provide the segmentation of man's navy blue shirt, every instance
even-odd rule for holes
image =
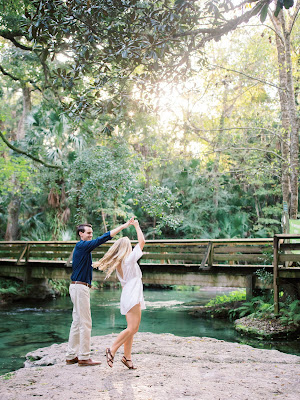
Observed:
[[[93,240],[87,241],[80,240],[76,245],[74,249],[73,255],[72,266],[73,271],[71,277],[71,281],[78,281],[85,282],[91,285],[92,277],[92,271],[93,273],[91,251],[100,245],[104,243],[112,238],[109,231],[101,236]]]

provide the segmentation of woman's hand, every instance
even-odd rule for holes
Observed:
[[[137,220],[133,220],[132,224],[136,227],[135,228],[139,227],[139,221]]]
[[[126,227],[126,228],[130,225],[132,225],[134,220],[134,217],[131,217],[130,220],[125,223]]]
[[[142,231],[139,225],[139,221],[136,219],[137,220],[133,220],[132,224],[133,224],[136,230],[138,239],[138,241],[141,249],[142,251],[145,244],[145,239]]]

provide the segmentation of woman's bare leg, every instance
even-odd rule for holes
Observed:
[[[115,354],[121,345],[122,346],[124,343],[124,352],[126,359],[127,357],[125,351],[125,344],[128,340],[126,347],[128,352],[128,349],[131,357],[131,350],[133,339],[134,334],[138,331],[141,319],[141,308],[140,304],[136,304],[131,310],[130,309],[126,315],[127,324],[127,328],[121,332],[117,337],[111,348],[111,353],[113,357]]]
[[[127,359],[131,360],[131,353],[133,341],[134,335],[131,335],[124,343],[124,355],[126,358]],[[140,304],[138,304],[139,308],[138,310],[139,314],[136,328],[136,332],[135,333],[138,331],[141,319],[141,309]],[[127,319],[132,317],[130,316],[128,316],[128,313],[126,316],[127,321],[127,325],[129,323]]]
[[[124,356],[127,358],[125,359],[131,360],[131,353],[132,347],[134,336],[134,335],[129,338],[128,338],[124,344]]]

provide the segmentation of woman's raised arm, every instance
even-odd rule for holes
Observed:
[[[143,233],[139,225],[139,224],[138,220],[134,220],[132,223],[133,226],[134,224],[135,229],[136,229],[138,241],[141,249],[142,251],[145,244],[145,238]]]

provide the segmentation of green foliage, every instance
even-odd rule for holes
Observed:
[[[212,306],[228,303],[233,302],[242,301],[246,299],[246,291],[244,290],[237,290],[239,291],[234,291],[229,293],[228,295],[216,296],[216,298],[215,299],[211,299],[205,306],[209,307]]]
[[[276,7],[276,8],[274,12],[275,17],[278,17],[279,12],[284,8],[288,9],[294,6],[294,0],[277,0]]]
[[[27,190],[35,193],[39,190],[34,184],[32,178],[35,170],[29,162],[25,158],[15,154],[10,154],[5,157],[0,157],[0,181],[1,179],[0,194],[2,196],[6,196],[11,194],[12,192],[15,193],[21,192]],[[0,139],[0,154],[5,151],[6,147]]]
[[[23,282],[13,279],[7,278],[0,278],[0,295],[4,297],[12,297],[16,296],[20,297],[28,295],[32,289],[32,285],[28,284],[24,284]]]
[[[260,297],[253,297],[250,301],[246,302],[241,306],[236,309],[230,310],[230,314],[232,318],[240,318],[249,315],[253,316],[255,318],[267,318],[271,319],[274,318],[274,304],[272,298]],[[279,319],[283,325],[300,325],[300,300],[295,300],[292,302],[280,302],[280,314]]]
[[[0,294],[11,294],[15,295],[19,293],[22,289],[23,283],[12,279],[0,278]]]
[[[252,315],[257,318],[268,317],[274,310],[274,305],[271,301],[270,303],[266,302],[265,301],[262,297],[253,297],[251,300],[246,302],[241,306],[236,309],[230,310],[230,314],[232,318],[237,318],[235,317],[241,318],[248,315]]]
[[[174,209],[180,205],[175,196],[168,187],[157,186],[153,186],[143,189],[139,189],[135,190],[134,195],[133,204],[140,206],[145,216],[149,216],[158,220],[153,229],[149,229],[149,235],[155,234],[157,235],[161,235],[163,229],[167,227],[173,229],[177,228],[183,220],[182,216],[174,214]]]
[[[272,273],[267,271],[263,268],[256,271],[255,273],[260,281],[262,282],[263,288],[264,289],[268,288],[273,282],[273,275]],[[272,263],[272,256],[269,258],[271,258],[270,263]]]
[[[214,38],[214,29],[227,33],[237,24],[229,24],[234,5],[229,2],[139,2],[42,0],[38,2],[13,0],[1,5],[0,22],[2,27],[1,64],[5,74],[0,76],[0,117],[9,141],[29,154],[60,166],[59,171],[47,169],[10,150],[0,140],[0,212],[1,234],[4,238],[10,201],[15,194],[20,201],[19,228],[21,238],[28,240],[75,239],[74,227],[78,222],[87,221],[94,223],[95,235],[114,226],[133,214],[139,218],[147,238],[235,238],[271,236],[281,230],[282,199],[281,190],[281,159],[280,147],[283,142],[277,96],[266,82],[277,84],[277,63],[273,37],[265,28],[249,27],[227,36],[224,42],[208,43],[203,53],[200,45],[204,37],[200,30],[209,28],[212,35],[205,34],[205,43]],[[254,15],[260,15],[262,21],[266,18],[269,1],[258,1],[250,8],[234,10],[247,20]],[[29,87],[32,107],[25,117],[25,136],[16,140],[24,102],[22,89]],[[292,5],[292,0],[276,2],[285,9]],[[7,34],[15,34],[13,41],[7,39]]]
[[[70,281],[68,280],[49,279],[48,284],[49,282],[50,287],[54,290],[54,292],[60,296],[67,296],[69,292]]]
[[[0,288],[0,294],[11,294],[15,295],[18,294],[18,289],[14,286],[10,286],[12,287],[4,288]]]
[[[285,325],[300,325],[300,301],[298,300],[294,300],[294,301],[288,304],[284,303],[280,303],[280,321]]]

